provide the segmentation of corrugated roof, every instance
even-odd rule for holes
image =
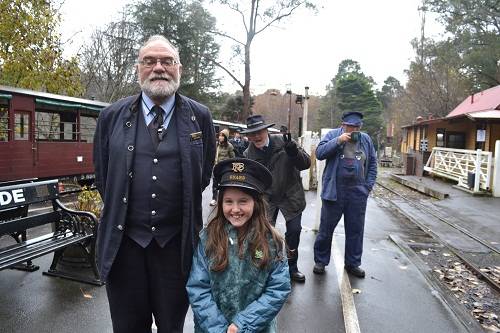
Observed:
[[[500,109],[500,84],[498,86],[491,88],[467,97],[467,98],[452,111],[445,118],[455,117],[461,115],[465,115],[473,112]]]
[[[475,119],[500,119],[500,110],[488,110],[484,111],[480,111],[466,114],[468,116],[467,117]]]

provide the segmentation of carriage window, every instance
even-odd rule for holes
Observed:
[[[16,112],[14,122],[15,120],[14,127],[15,131],[13,132],[15,133],[14,138],[16,140],[25,141],[29,140],[29,133],[30,117],[29,113],[26,113]]]
[[[81,121],[80,127],[81,137],[81,141],[84,142],[93,143],[94,132],[95,132],[97,122],[97,118],[93,117],[82,116],[80,117]]]
[[[61,126],[60,115],[57,113],[53,113],[36,111],[36,116],[35,122],[36,132],[36,140],[44,140],[51,141],[60,140],[60,124]]]
[[[0,142],[8,141],[8,109],[6,106],[0,105]]]

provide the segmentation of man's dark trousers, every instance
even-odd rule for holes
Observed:
[[[150,333],[152,324],[151,312],[154,315],[158,333],[182,333],[185,318],[189,304],[185,287],[186,280],[181,271],[181,264],[180,235],[171,240],[162,249],[154,239],[147,247],[143,248],[124,234],[119,250],[108,277],[106,286],[110,305],[114,333]]]
[[[289,271],[294,272],[298,271],[298,265],[297,267],[298,257],[298,250],[300,239],[301,229],[301,213],[296,216],[288,221],[286,221],[286,225],[285,240],[287,245],[288,253],[288,257]],[[276,209],[273,214],[271,219],[273,226],[276,224],[277,217],[280,209]]]
[[[345,252],[344,265],[352,267],[357,267],[361,265],[361,260],[363,248],[363,242],[365,215],[368,195],[368,191],[364,185],[357,185],[353,186],[340,186],[337,192],[337,201],[322,200],[321,217],[319,231],[316,237],[314,248],[314,262],[329,265],[331,254],[332,238],[335,229],[343,214],[345,233],[346,237],[345,242]]]

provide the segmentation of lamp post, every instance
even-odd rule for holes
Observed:
[[[289,100],[288,117],[288,133],[291,133],[291,117],[292,107],[291,109],[292,101],[292,93],[291,89],[286,91],[286,94],[289,94]]]
[[[303,112],[303,125],[302,127],[303,129],[302,132],[304,136],[307,130],[308,114],[308,102],[309,96],[308,94],[309,88],[307,85],[305,88],[305,93],[303,105],[304,105]]]

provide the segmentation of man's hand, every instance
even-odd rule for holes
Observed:
[[[344,132],[346,133],[344,133],[338,137],[337,138],[337,143],[340,144],[344,143],[350,140],[351,138],[351,137],[350,133]]]
[[[284,148],[288,156],[293,157],[294,157],[298,155],[299,150],[296,143],[291,139],[291,133],[286,133],[282,135],[285,143]]]
[[[233,322],[228,328],[227,333],[236,333],[238,332],[238,328]]]

